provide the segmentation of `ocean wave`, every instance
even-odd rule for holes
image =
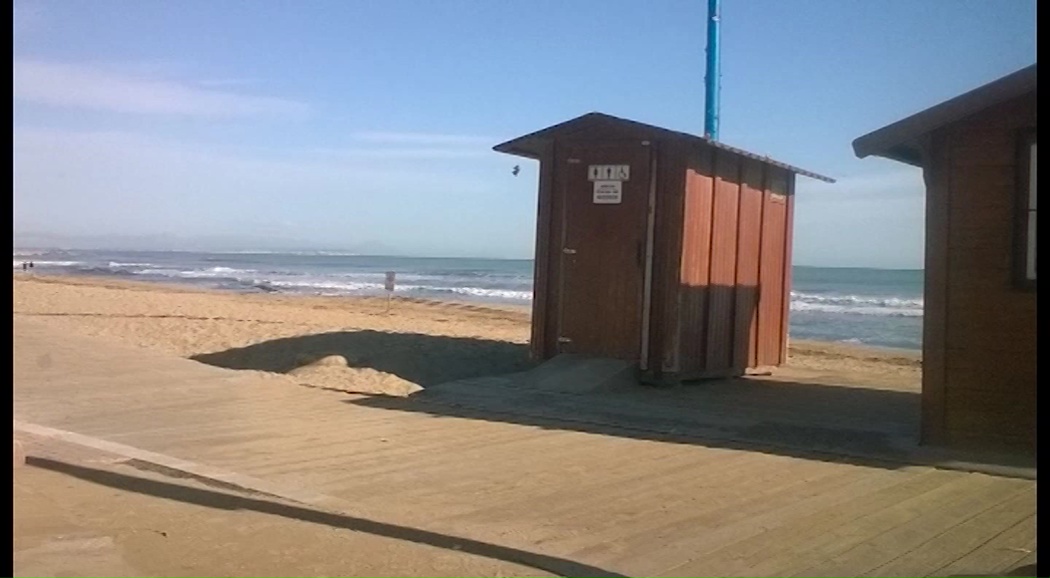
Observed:
[[[384,289],[384,285],[380,283],[350,282],[330,281],[301,281],[297,280],[293,281],[283,280],[254,280],[252,283],[259,284],[263,283],[273,287],[289,289],[310,290],[323,290],[353,293],[352,292],[374,291]]]
[[[108,267],[113,268],[140,267],[148,267],[155,268],[160,266],[152,263],[126,262],[117,262],[111,261],[108,263]]]
[[[256,273],[256,270],[244,269],[238,269],[226,267],[214,267],[206,269],[178,269],[153,266],[138,271],[134,271],[134,274],[185,278],[219,278],[239,280],[246,276],[249,276]]]
[[[472,287],[443,287],[421,286],[406,285],[400,288],[406,291],[411,291],[441,294],[448,293],[483,298],[488,298],[504,300],[525,301],[531,301],[533,295],[531,290],[527,291],[507,289],[484,288]]]
[[[922,298],[913,299],[894,297],[883,297],[848,295],[826,295],[814,294],[792,291],[791,296],[793,302],[848,306],[862,306],[920,310],[925,306]]]
[[[798,312],[806,311],[873,316],[894,317],[923,317],[923,309],[866,306],[841,305],[828,303],[814,303],[792,300],[790,306],[790,310]]]

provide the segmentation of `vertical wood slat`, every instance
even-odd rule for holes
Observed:
[[[784,236],[787,214],[786,185],[783,174],[777,168],[766,166],[766,183],[763,195],[764,200],[759,278],[758,333],[758,366],[774,366],[780,363],[780,353],[781,333],[783,329],[784,273]]]
[[[685,209],[686,176],[685,172],[686,152],[682,144],[672,141],[663,141],[657,145],[656,153],[660,159],[657,169],[657,186],[654,240],[652,304],[651,315],[653,322],[650,334],[650,368],[659,372],[681,372],[682,355],[681,350],[681,289],[679,281],[683,265],[682,261]]]
[[[710,290],[710,256],[714,186],[712,149],[703,146],[693,153],[688,166],[685,187],[685,208],[680,282],[682,307],[680,312],[681,326],[682,367],[684,371],[698,372],[706,368],[707,318],[707,308]]]
[[[762,182],[762,166],[757,162],[748,160],[744,162],[744,168],[741,172],[741,184],[739,196],[738,235],[736,258],[735,303],[735,323],[733,339],[733,367],[738,368],[752,367],[757,356],[754,343],[757,336],[757,295],[759,280],[759,268],[763,201]]]
[[[935,134],[924,141],[924,179],[926,187],[926,234],[924,288],[922,401],[921,442],[925,444],[940,444],[946,441],[945,423],[946,351],[947,346],[948,270],[948,245],[950,222],[950,154],[943,134]]]
[[[550,235],[548,277],[548,301],[546,307],[545,358],[554,357],[558,352],[558,341],[563,299],[562,249],[565,245],[565,212],[564,193],[566,172],[561,165],[568,161],[564,153],[565,148],[555,143],[550,146],[549,160],[552,166],[550,199],[551,198]]]
[[[740,187],[739,183],[740,163],[739,157],[718,151],[715,155],[715,173],[714,196],[712,206],[712,220],[710,282],[710,293],[708,299],[708,310],[706,364],[706,371],[720,371],[731,369],[734,321],[737,231]]]
[[[540,158],[540,166],[534,264],[532,322],[530,344],[530,354],[535,361],[547,358],[550,349],[547,334],[549,316],[551,264],[552,201],[554,160],[552,146],[547,146]]]
[[[778,336],[780,340],[779,349],[779,364],[787,363],[789,332],[793,265],[792,258],[794,210],[795,206],[795,187],[796,175],[788,174],[786,206],[786,212],[783,235],[784,252],[783,265],[784,272],[782,290],[781,288],[782,300],[781,329]]]

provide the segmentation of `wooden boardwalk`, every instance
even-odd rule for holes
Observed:
[[[860,464],[693,443],[677,443],[546,424],[511,423],[493,416],[393,410],[352,395],[299,387],[280,376],[225,370],[91,338],[59,334],[53,329],[16,317],[14,390],[16,420],[58,428],[266,480],[275,484],[336,496],[352,509],[348,515],[566,560],[620,575],[941,576],[1000,573],[1035,560],[1035,481],[924,467]]]

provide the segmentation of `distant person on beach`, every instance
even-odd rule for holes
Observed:
[[[25,261],[24,263],[23,261],[22,266],[23,271],[27,271],[28,269],[28,265]]]
[[[33,261],[30,261],[28,265],[28,266],[30,269],[34,267],[34,265]]]

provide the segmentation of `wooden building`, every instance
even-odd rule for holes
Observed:
[[[593,112],[495,146],[496,151],[540,161],[531,348],[535,359],[546,359],[565,352],[637,361],[645,380],[662,382],[739,374],[750,368],[777,366],[785,361],[788,329],[792,224],[796,173],[830,182],[829,178],[697,136]]]
[[[971,448],[988,447],[1034,449],[1036,438],[1036,161],[1037,73],[1033,65],[854,140],[853,146],[858,157],[880,156],[923,168],[926,191],[925,301],[923,346],[922,437],[923,443]]]

